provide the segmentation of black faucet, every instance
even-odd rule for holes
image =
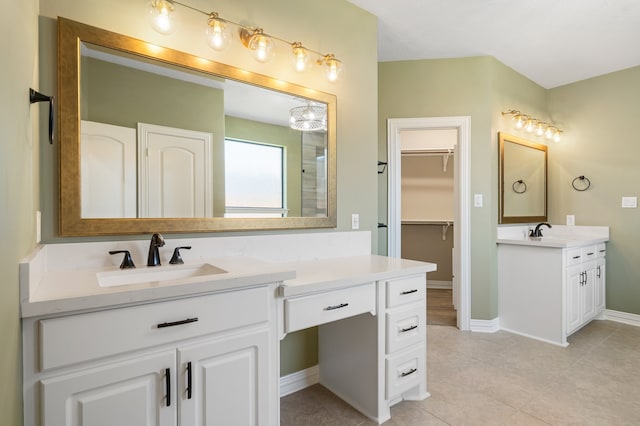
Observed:
[[[544,222],[537,225],[536,225],[535,229],[530,231],[530,237],[539,238],[543,236],[542,234],[542,230],[540,228],[543,226],[547,226],[548,228],[552,228],[552,226],[548,223]]]
[[[161,265],[158,247],[161,247],[165,245],[165,241],[162,235],[156,232],[151,238],[149,250],[147,266],[157,266]]]

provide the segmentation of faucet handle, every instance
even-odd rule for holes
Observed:
[[[111,255],[115,254],[124,253],[124,256],[121,264],[120,265],[120,269],[126,269],[135,268],[135,265],[128,250],[116,250],[112,251],[109,251],[110,256]]]
[[[192,246],[184,246],[180,247],[175,248],[171,259],[169,263],[172,264],[183,264],[184,262],[180,254],[180,250],[182,249],[186,249],[190,250]]]

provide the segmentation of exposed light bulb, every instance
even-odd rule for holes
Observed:
[[[554,142],[560,142],[560,131],[558,130],[557,129],[554,133],[553,138]]]
[[[323,61],[327,67],[326,71],[327,79],[331,82],[335,82],[338,78],[339,75],[342,70],[342,62],[335,58],[334,54],[328,54],[322,59],[318,61],[320,65]]]
[[[529,133],[531,133],[534,129],[533,121],[530,119],[528,119],[525,126],[525,131]]]
[[[538,122],[538,124],[536,126],[536,135],[538,136],[542,136],[544,133],[544,123],[540,122]]]
[[[544,134],[547,139],[551,139],[553,136],[553,128],[551,127],[547,127]]]
[[[263,34],[263,29],[255,29],[250,39],[248,44],[248,48],[252,51],[254,58],[259,62],[263,63],[267,62],[272,59],[275,54],[275,44],[272,39],[268,36]]]
[[[159,33],[167,35],[173,33],[176,27],[174,12],[174,6],[172,2],[168,0],[151,0],[149,4],[149,15],[152,27]]]
[[[211,12],[207,22],[206,34],[207,44],[213,49],[217,51],[224,51],[231,45],[232,35],[228,22],[220,18],[219,18],[217,13]]]
[[[302,72],[309,68],[309,60],[310,56],[308,50],[304,48],[300,42],[294,42],[292,45],[292,50],[293,56],[292,56],[294,67],[297,72]]]
[[[516,128],[521,129],[524,125],[524,118],[522,115],[518,115],[514,118],[516,119],[516,123],[515,124]]]

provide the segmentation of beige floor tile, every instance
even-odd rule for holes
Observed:
[[[427,387],[432,396],[424,401],[404,401],[392,407],[392,419],[384,425],[392,426],[453,425],[506,425],[510,426],[529,425],[623,426],[640,425],[640,399],[637,395],[640,383],[640,328],[607,321],[594,321],[569,338],[570,347],[564,348],[504,332],[490,334],[462,332],[453,327],[429,325],[427,329],[428,345]],[[321,386],[317,385],[283,398],[281,404],[282,426],[326,425],[370,426],[375,424]]]

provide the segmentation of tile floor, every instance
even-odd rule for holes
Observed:
[[[392,407],[392,419],[385,426],[459,425],[640,425],[640,328],[609,321],[594,321],[569,338],[570,347],[562,348],[505,332],[491,334],[462,332],[453,327],[428,325],[428,387],[431,397],[419,402],[404,401]],[[362,426],[374,424],[320,385],[315,385],[281,399],[281,426],[323,425]]]

